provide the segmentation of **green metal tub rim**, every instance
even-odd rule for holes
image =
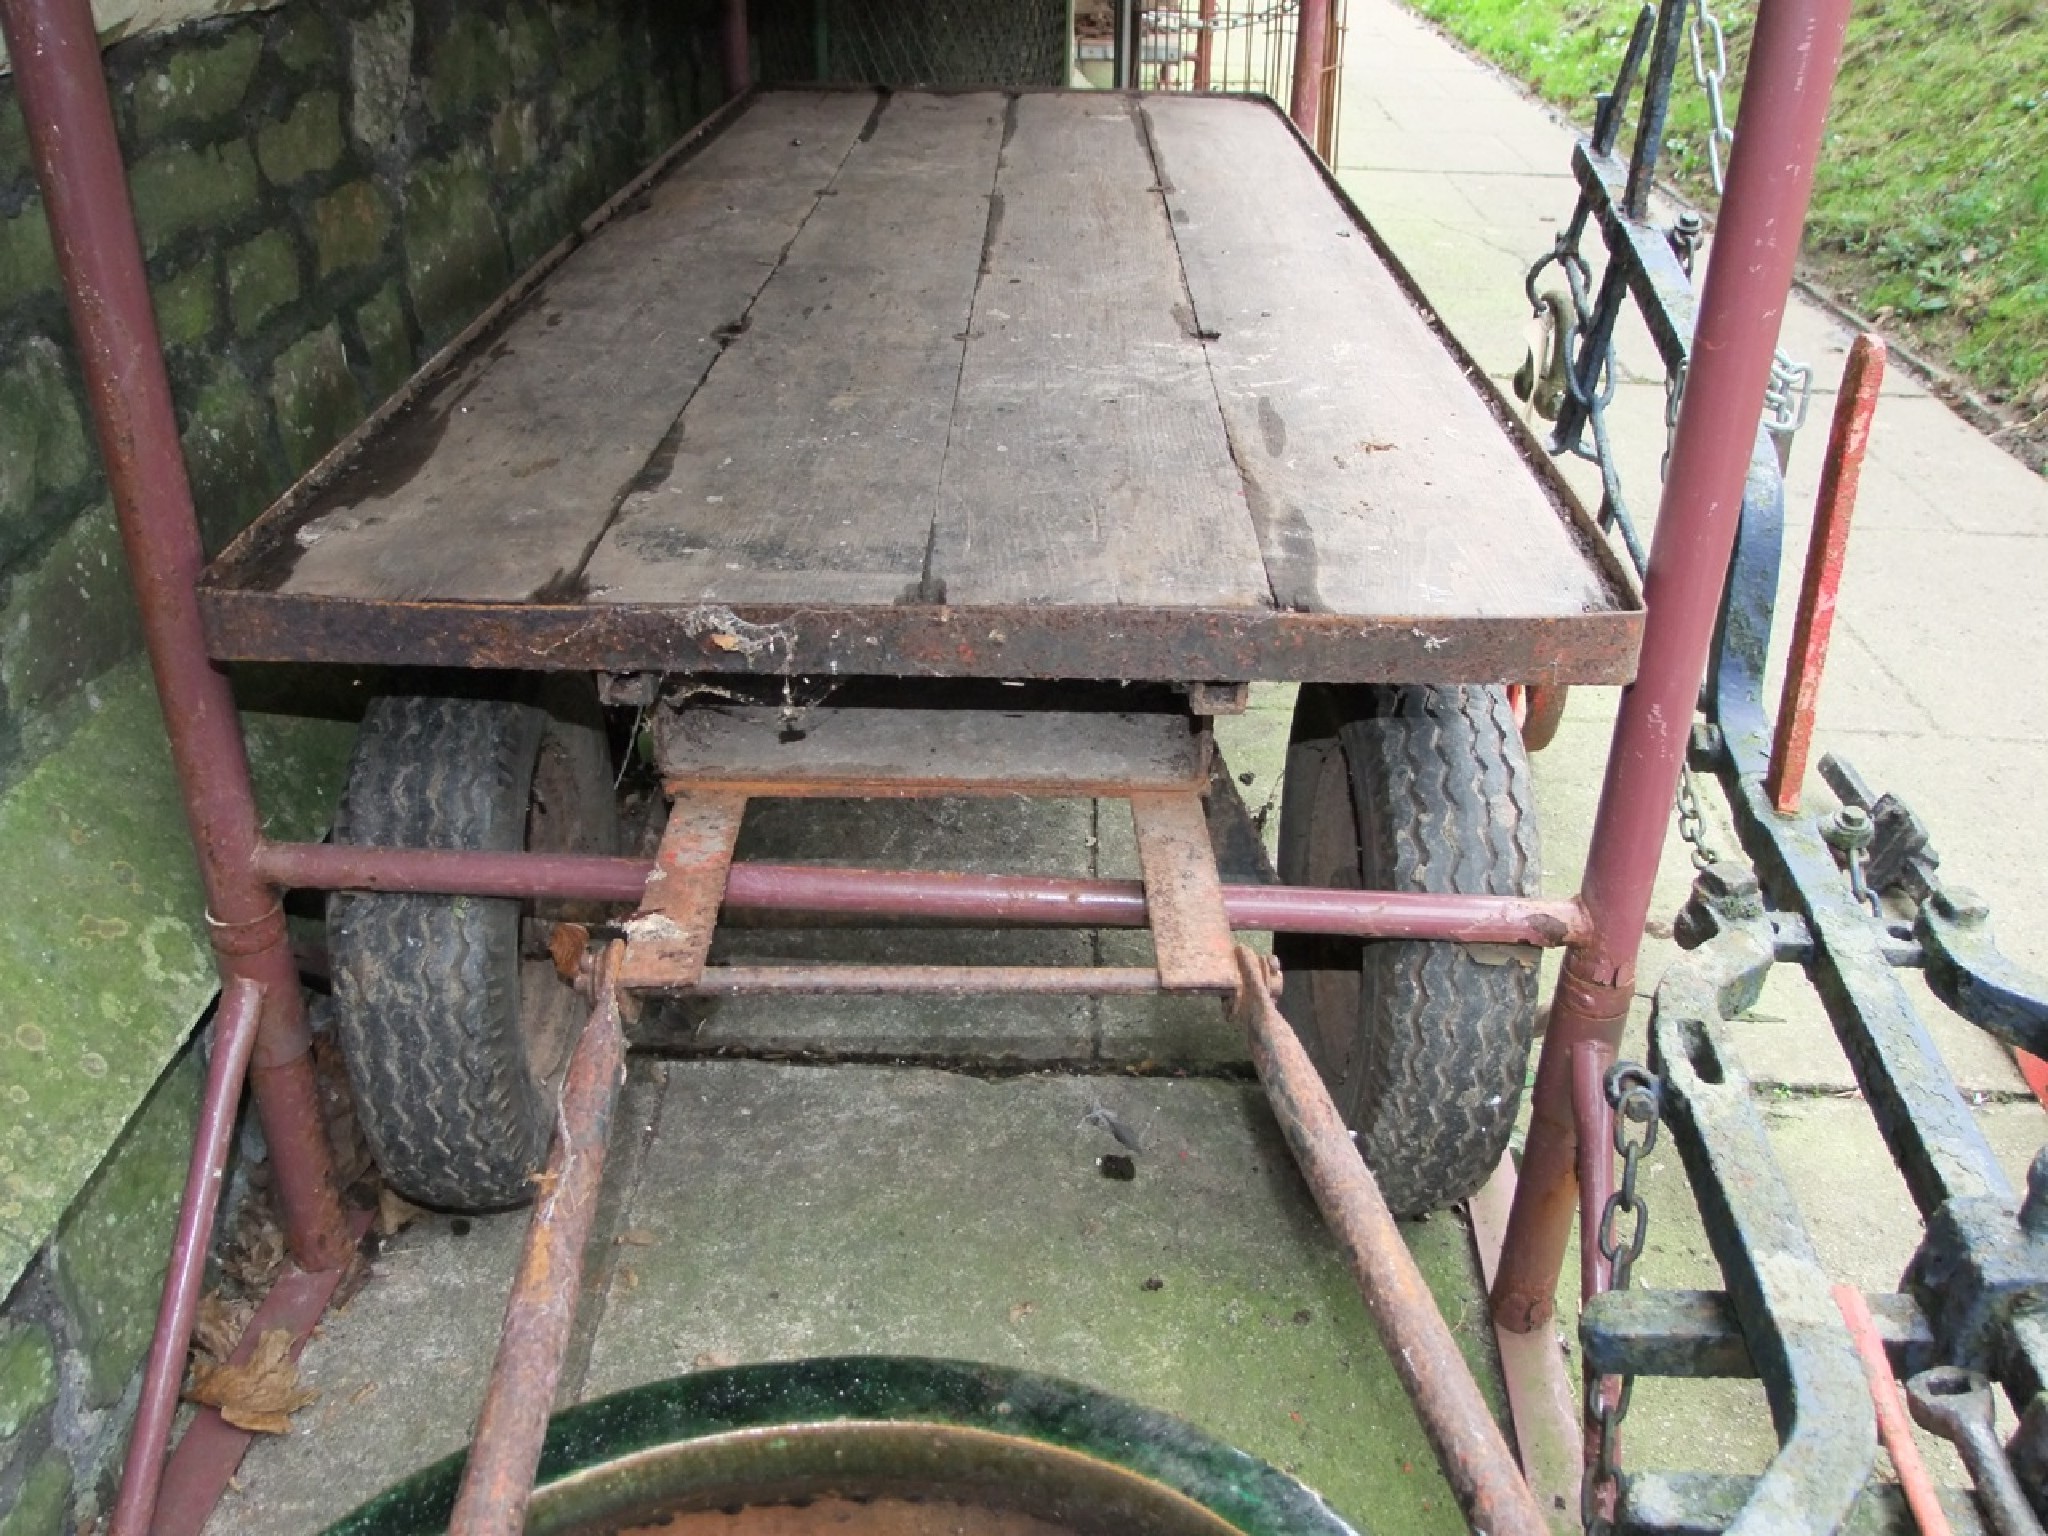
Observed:
[[[687,1512],[830,1496],[951,1498],[1069,1523],[1074,1531],[1166,1536],[1354,1536],[1356,1531],[1301,1482],[1177,1418],[1074,1383],[1005,1367],[910,1357],[843,1357],[743,1365],[654,1382],[572,1408],[552,1419],[526,1528],[530,1536],[585,1536]],[[404,1480],[330,1528],[326,1536],[426,1536],[446,1530],[466,1456],[459,1452]]]

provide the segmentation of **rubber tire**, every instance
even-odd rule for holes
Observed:
[[[457,1212],[501,1209],[526,1202],[548,1151],[554,1087],[586,1012],[537,944],[521,944],[533,906],[509,900],[421,895],[337,893],[328,902],[328,927],[336,1025],[365,1135],[388,1183],[412,1202]],[[544,706],[509,698],[391,695],[372,701],[357,738],[336,836],[362,845],[612,853],[619,842],[610,753],[593,688],[578,677],[546,688]]]
[[[1517,1117],[1534,1029],[1538,960],[1530,949],[1404,940],[1360,940],[1281,934],[1274,940],[1284,979],[1283,1010],[1305,1043],[1395,1214],[1412,1216],[1458,1204],[1476,1192],[1496,1168]],[[1540,884],[1540,852],[1530,772],[1504,688],[1303,686],[1298,697],[1282,795],[1278,866],[1286,883],[1442,893],[1536,895]]]

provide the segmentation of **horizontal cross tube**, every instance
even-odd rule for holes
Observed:
[[[1132,881],[738,863],[732,866],[726,889],[727,909],[1064,927],[1145,927],[1148,917],[1141,883]],[[638,904],[652,863],[635,858],[390,848],[326,844],[267,843],[258,857],[264,875],[284,887],[605,901]],[[1232,885],[1222,888],[1228,918],[1235,929],[1555,947],[1579,943],[1586,932],[1585,915],[1576,900]]]

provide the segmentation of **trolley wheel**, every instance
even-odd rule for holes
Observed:
[[[336,1022],[364,1132],[389,1184],[415,1202],[455,1210],[503,1209],[532,1197],[531,1178],[546,1160],[553,1119],[551,1095],[587,1011],[547,955],[545,918],[571,915],[512,900],[404,894],[339,894],[329,901],[328,920]],[[595,694],[587,679],[573,678],[540,690],[540,704],[504,697],[393,695],[375,699],[366,713],[356,743],[336,836],[359,844],[454,849],[604,853],[616,852],[618,831],[609,748]]]
[[[1539,967],[1534,952],[1512,947],[1280,934],[1274,939],[1284,978],[1283,1010],[1304,1041],[1395,1214],[1412,1215],[1453,1205],[1475,1193],[1497,1165],[1517,1116],[1534,1026]],[[1441,893],[1533,895],[1539,890],[1540,853],[1529,768],[1504,689],[1475,687],[1342,687],[1306,685],[1296,705],[1281,806],[1279,873],[1289,884]]]
[[[1530,752],[1544,750],[1554,739],[1569,700],[1570,688],[1568,684],[1513,684],[1506,689],[1515,721],[1520,729],[1524,748]]]

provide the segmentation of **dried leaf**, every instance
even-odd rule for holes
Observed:
[[[203,1365],[195,1369],[187,1399],[217,1408],[225,1422],[255,1433],[286,1434],[290,1429],[289,1415],[316,1400],[319,1393],[300,1386],[296,1364],[291,1357],[293,1336],[288,1329],[265,1330],[247,1362],[241,1364]]]
[[[557,923],[549,934],[548,949],[558,976],[565,984],[574,985],[579,977],[584,956],[589,945],[589,931],[583,924]]]
[[[239,1289],[251,1295],[265,1295],[281,1272],[286,1260],[286,1244],[268,1199],[253,1191],[242,1203],[237,1216],[236,1229],[221,1258],[221,1272]]]
[[[348,1402],[349,1406],[359,1406],[377,1393],[380,1389],[379,1383],[369,1382],[360,1387],[349,1397]]]
[[[422,1209],[406,1200],[386,1185],[379,1191],[376,1229],[380,1237],[389,1238],[410,1225],[426,1213]]]
[[[1009,1319],[1012,1326],[1017,1325],[1036,1311],[1036,1303],[1029,1301],[1021,1301],[1009,1307]]]
[[[740,650],[743,643],[737,636],[722,632],[714,632],[707,637],[713,646],[721,650],[731,652]]]
[[[244,1300],[228,1301],[217,1290],[208,1293],[201,1299],[194,1324],[192,1342],[194,1349],[214,1362],[224,1361],[231,1356],[255,1310],[254,1303]]]
[[[736,1356],[723,1351],[705,1351],[695,1356],[691,1363],[693,1369],[700,1370],[723,1368],[738,1364]]]
[[[621,1265],[617,1274],[617,1282],[620,1288],[626,1292],[636,1291],[639,1287],[640,1281],[638,1274],[632,1267]]]
[[[644,1228],[631,1228],[620,1231],[614,1242],[623,1246],[646,1247],[654,1245],[657,1240],[653,1232]]]

